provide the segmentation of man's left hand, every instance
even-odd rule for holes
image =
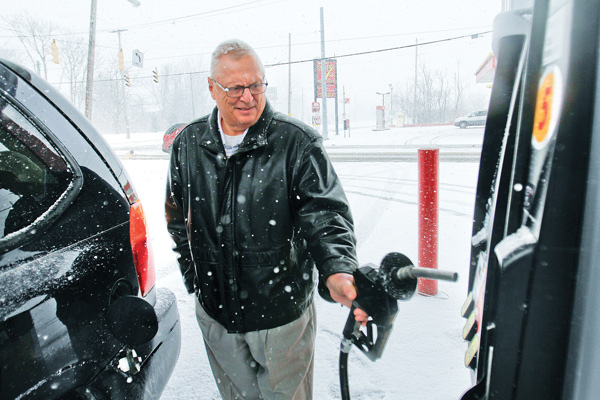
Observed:
[[[330,294],[333,300],[349,308],[352,308],[352,301],[356,298],[357,294],[353,275],[345,273],[336,273],[328,277],[326,281],[326,285],[330,292]],[[364,325],[368,319],[368,315],[362,310],[357,307],[354,311],[355,318],[357,322],[361,322]]]

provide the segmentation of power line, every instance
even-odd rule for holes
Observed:
[[[334,59],[357,56],[376,53],[398,50],[411,48],[446,42],[465,38],[469,37],[474,38],[487,34],[491,33],[493,31],[486,31],[454,37],[413,44],[382,49],[353,53],[327,57],[329,59]],[[289,62],[285,62],[270,64],[265,65],[265,67],[269,67],[292,64],[298,64],[302,63],[313,62],[313,58],[309,59],[301,60]]]
[[[452,41],[467,38],[477,38],[492,32],[493,31],[483,31],[454,37],[406,45],[360,52],[339,55],[327,57],[327,59],[334,59],[351,57],[384,52],[406,49]],[[313,62],[315,58],[301,60],[291,61],[269,64],[264,64],[265,68],[304,63]],[[163,74],[164,77],[190,75],[205,74],[209,73],[209,69],[202,71],[198,71],[175,73]],[[119,81],[120,79],[107,78],[109,79],[96,79],[95,82],[100,82]],[[147,76],[139,76],[135,78],[132,78],[132,80],[152,78],[152,74]]]
[[[326,43],[337,43],[347,41],[353,41],[367,39],[372,39],[384,37],[388,37],[403,36],[415,34],[424,34],[431,33],[453,31],[451,30],[440,30],[438,31],[429,31],[388,35],[368,36],[343,39],[335,39],[327,40]],[[492,31],[486,31],[477,33],[470,34],[427,42],[419,43],[417,46],[430,44],[469,37],[484,35],[489,33]],[[148,58],[148,60],[152,60],[169,59],[186,57],[203,56],[211,54],[209,51],[205,53],[201,53],[177,55],[173,55],[161,57],[156,57]],[[372,52],[378,52],[415,47],[415,43],[410,45],[379,50],[369,51],[361,53],[354,53],[347,55],[336,56],[338,57],[346,57],[354,55],[368,54]],[[287,48],[289,45],[273,45],[271,46],[259,46],[255,47],[255,50],[278,48]],[[320,44],[319,40],[310,42],[292,43],[293,47],[304,45],[309,45]],[[294,61],[292,64],[312,61],[312,59],[308,60]],[[287,62],[279,64],[271,64],[268,66],[285,65],[289,64]],[[332,59],[337,57],[328,57]],[[109,46],[105,46],[103,47],[110,48]],[[463,29],[455,29],[458,30],[465,30]]]

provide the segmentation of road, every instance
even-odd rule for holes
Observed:
[[[478,162],[480,153],[483,128],[476,128],[460,129],[453,126],[395,128],[384,131],[374,131],[368,127],[356,128],[349,134],[330,135],[328,140],[323,142],[332,161],[347,162],[372,162],[413,161],[417,160],[417,150],[423,148],[439,148],[441,161]],[[132,159],[168,159],[170,155],[161,151],[162,137],[160,133],[144,135],[132,135],[132,139],[124,139],[120,136],[117,141],[109,139],[113,148],[120,157]]]

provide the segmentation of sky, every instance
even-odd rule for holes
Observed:
[[[350,98],[347,113],[360,113],[362,109],[374,114],[374,108],[386,99],[376,94],[402,89],[414,78],[415,56],[419,65],[426,64],[430,69],[447,71],[449,79],[456,74],[473,86],[473,90],[483,90],[475,85],[474,73],[491,51],[491,34],[484,34],[473,39],[471,35],[490,31],[494,17],[500,10],[502,0],[382,0],[367,2],[360,0],[306,0],[301,2],[290,0],[245,0],[214,2],[183,0],[167,2],[163,0],[139,0],[140,6],[134,7],[128,0],[98,0],[97,16],[96,63],[116,62],[119,29],[127,67],[136,73],[150,76],[154,67],[162,71],[167,63],[185,63],[190,72],[207,73],[210,52],[222,41],[234,37],[246,41],[256,49],[267,69],[267,80],[277,93],[275,106],[285,112],[287,108],[289,72],[287,62],[292,59],[293,114],[308,113],[313,94],[312,59],[321,57],[320,11],[322,6],[324,19],[325,55],[338,57],[338,96]],[[0,46],[3,56],[26,62],[27,58],[20,43],[8,29],[4,18],[27,13],[33,17],[57,25],[59,31],[71,34],[56,35],[57,43],[79,37],[88,38],[91,1],[73,0],[24,0],[19,2],[0,0],[3,15],[0,19]],[[131,67],[131,54],[136,49],[144,53],[144,68]],[[421,46],[415,51],[415,43],[437,42]],[[328,107],[333,108],[333,100],[328,100]]]

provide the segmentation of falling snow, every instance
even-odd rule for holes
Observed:
[[[416,295],[409,301],[399,302],[399,310],[391,336],[381,359],[372,363],[355,348],[350,352],[349,367],[350,391],[353,399],[458,400],[471,383],[470,375],[463,363],[466,345],[461,336],[465,320],[460,317],[460,309],[465,298],[468,276],[471,223],[478,163],[440,162],[439,268],[459,272],[459,283],[438,282],[438,295],[431,297]],[[402,252],[416,264],[418,260],[417,241],[417,163],[406,162],[390,163],[333,163],[344,186],[352,208],[358,240],[358,255],[361,264],[373,263],[377,265],[388,252]],[[125,165],[133,179],[143,203],[151,232],[157,272],[157,285],[170,288],[177,295],[182,327],[182,348],[178,364],[162,398],[167,400],[220,399],[209,365],[200,332],[195,319],[193,296],[186,293],[165,226],[163,209],[164,189],[161,179],[166,176],[167,160],[125,160]],[[317,296],[318,322],[314,379],[314,399],[331,400],[340,398],[338,363],[341,335],[349,309],[326,302]],[[411,129],[376,133],[365,129],[363,139],[371,144],[391,140],[382,136],[401,133],[404,140],[410,140]],[[437,136],[442,143],[459,140],[453,133],[465,133],[451,130]],[[467,131],[464,142],[480,140],[480,130]],[[360,144],[360,132],[354,130],[352,144]],[[326,146],[336,145],[335,137]]]

